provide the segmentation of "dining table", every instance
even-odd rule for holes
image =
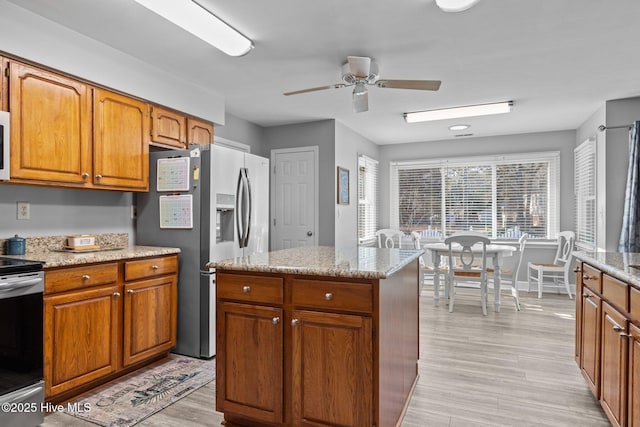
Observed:
[[[514,246],[503,244],[489,244],[486,247],[487,258],[491,258],[494,271],[494,292],[495,296],[494,301],[495,312],[500,312],[500,273],[504,258],[510,256],[517,250]],[[433,270],[434,274],[433,278],[434,286],[434,300],[435,306],[439,304],[440,273],[442,272],[441,265],[442,257],[449,257],[449,245],[441,242],[423,244],[423,248],[432,254]],[[455,243],[452,247],[452,255],[460,255],[462,252],[462,246]],[[472,247],[472,252],[477,253],[482,253],[482,245],[476,245]],[[445,287],[445,296],[448,301],[448,291]]]

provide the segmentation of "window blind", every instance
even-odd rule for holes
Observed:
[[[557,235],[559,218],[558,178],[559,152],[546,152],[504,156],[487,156],[467,158],[434,159],[406,162],[392,162],[390,171],[391,183],[390,193],[391,204],[390,221],[392,226],[407,232],[418,231],[423,238],[441,238],[459,231],[478,231],[494,238],[516,239],[526,232],[533,238],[553,238]]]
[[[362,245],[367,245],[375,242],[376,238],[375,233],[378,228],[378,161],[367,156],[359,154],[358,159],[358,242]]]
[[[596,164],[595,139],[589,139],[584,142],[574,149],[574,184],[575,206],[576,246],[581,249],[588,250],[595,250],[596,244]]]

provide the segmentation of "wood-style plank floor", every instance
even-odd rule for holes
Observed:
[[[610,425],[599,404],[592,396],[575,363],[573,356],[575,312],[574,301],[563,295],[545,294],[541,300],[525,292],[521,297],[522,311],[516,312],[512,299],[504,294],[501,313],[490,311],[486,317],[482,316],[478,289],[461,289],[457,291],[455,310],[450,314],[442,302],[437,308],[433,305],[432,290],[426,286],[421,295],[419,380],[402,426],[407,427],[448,426],[452,427],[473,426],[548,426],[593,427]],[[209,384],[143,421],[137,426],[191,427],[220,425],[223,416],[215,411],[215,390],[213,384]],[[53,414],[45,418],[44,427],[89,427],[95,425],[64,414]]]

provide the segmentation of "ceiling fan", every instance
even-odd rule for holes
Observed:
[[[379,79],[377,63],[368,57],[352,56],[348,56],[347,61],[342,67],[342,79],[345,83],[339,83],[331,85],[310,88],[283,93],[286,96],[329,89],[337,89],[345,87],[354,86],[352,100],[354,112],[363,112],[368,111],[368,93],[367,86],[376,86],[380,88],[427,90],[435,91],[439,89],[442,81],[436,80],[401,80]]]

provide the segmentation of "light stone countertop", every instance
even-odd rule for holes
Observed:
[[[16,256],[12,255],[1,255],[6,257],[44,262],[44,266],[45,270],[49,268],[114,261],[155,256],[174,254],[180,253],[180,248],[147,246],[129,246],[122,249],[83,253],[72,253],[49,250],[30,252],[25,255]]]
[[[640,288],[640,253],[597,252],[583,252],[579,251],[574,253],[577,258],[589,264],[614,277]]]
[[[261,272],[319,276],[359,278],[366,279],[385,279],[422,255],[425,251],[413,249],[381,249],[373,247],[355,247],[341,248],[318,246],[320,247],[304,247],[288,249],[213,262],[209,262],[206,266],[210,268],[251,272]]]

